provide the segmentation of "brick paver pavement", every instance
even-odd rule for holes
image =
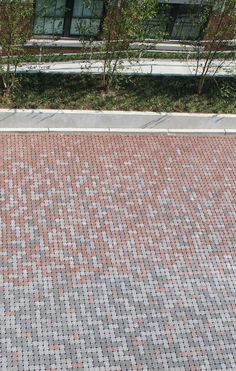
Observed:
[[[211,137],[103,136],[52,135],[4,135],[0,135],[0,211],[1,299],[0,304],[1,328],[1,370],[37,371],[62,370],[232,370],[236,370],[236,252],[236,138]]]

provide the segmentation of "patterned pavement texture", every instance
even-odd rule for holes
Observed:
[[[1,266],[0,297],[1,338],[0,371],[114,370],[236,370],[236,165],[236,137],[226,137],[105,136],[1,134],[0,139],[0,245]]]

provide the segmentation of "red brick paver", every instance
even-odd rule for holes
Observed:
[[[236,139],[231,137],[84,136],[70,135],[0,135],[0,208],[1,305],[1,370],[8,370],[180,370],[235,370],[236,286],[236,256],[235,252],[236,232]]]

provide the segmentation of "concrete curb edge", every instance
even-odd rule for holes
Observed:
[[[199,134],[199,135],[203,134],[208,135],[236,135],[236,129],[136,129],[130,128],[132,129],[116,128],[25,128],[22,127],[18,128],[0,128],[0,133],[59,133],[66,134],[73,133],[77,134],[84,133],[89,133],[94,134],[98,133],[111,134],[151,134],[180,135],[195,135]]]
[[[236,118],[236,114],[228,114],[206,113],[199,113],[177,112],[163,112],[141,111],[128,111],[96,110],[68,110],[46,109],[9,109],[1,108],[0,113],[32,113],[32,114],[36,113],[61,114],[78,114],[99,115],[97,114],[106,115],[125,115],[129,116],[132,115],[137,116],[141,115],[154,116],[162,116],[179,117],[183,116],[183,117],[216,118]]]

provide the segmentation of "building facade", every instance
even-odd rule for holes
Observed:
[[[43,36],[74,37],[90,37],[99,38],[105,13],[104,4],[104,0],[50,0],[50,2],[43,0],[35,0],[34,32],[35,36]],[[164,31],[167,39],[175,40],[182,39],[193,39],[198,37],[202,29],[198,23],[198,18],[200,13],[200,4],[201,0],[190,1],[182,0],[162,0],[161,4],[157,5],[157,17],[149,22],[157,25],[161,21],[165,20]],[[155,38],[155,35],[150,33],[146,38]]]

